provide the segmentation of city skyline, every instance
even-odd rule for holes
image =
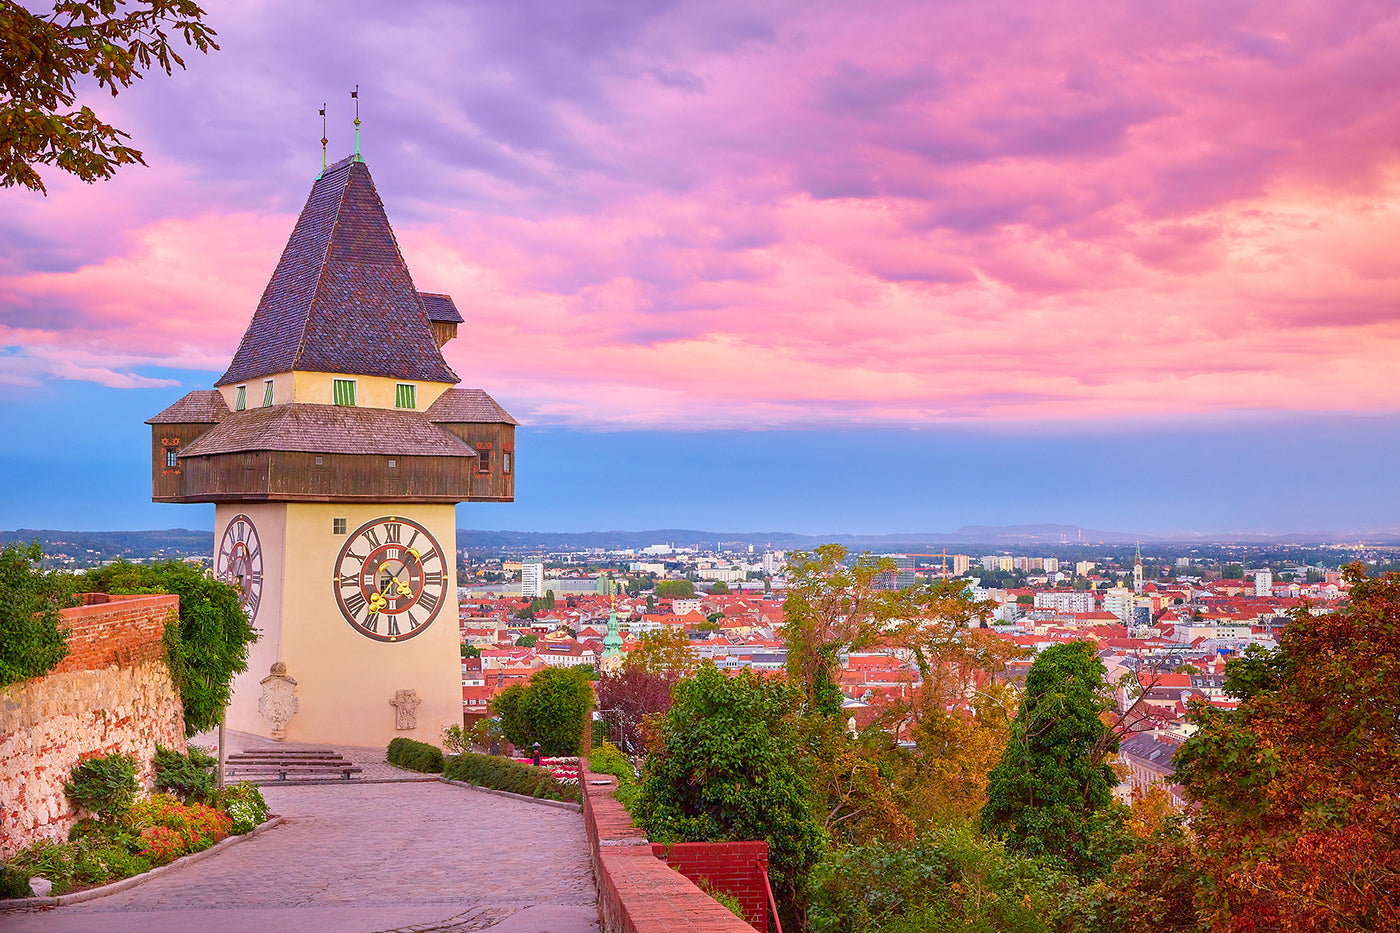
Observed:
[[[677,527],[871,534],[1045,522],[1141,532],[1277,532],[1396,527],[1400,494],[1385,468],[1400,447],[1400,260],[1400,177],[1391,127],[1400,107],[1399,17],[1364,5],[1182,5],[1168,10],[968,4],[616,6],[386,9],[356,3],[212,13],[223,49],[93,105],[131,134],[150,162],[93,187],[45,171],[51,194],[0,190],[0,422],[0,481],[25,492],[0,507],[0,527],[147,528],[196,525],[200,511],[150,505],[146,418],[192,388],[206,388],[229,361],[321,162],[319,108],[327,100],[331,160],[351,151],[349,88],[361,85],[364,149],[419,290],[451,293],[468,321],[445,355],[467,385],[483,385],[522,422],[517,504],[459,509],[458,526],[528,530]]]

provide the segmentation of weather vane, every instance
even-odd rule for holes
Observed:
[[[323,175],[327,165],[327,148],[328,142],[326,124],[326,103],[324,102],[319,111],[323,124],[323,135],[321,141],[323,152]]]
[[[358,83],[350,96],[355,102],[355,118],[353,122],[355,129],[355,160],[362,161],[360,154],[360,128],[361,122],[359,114]]]

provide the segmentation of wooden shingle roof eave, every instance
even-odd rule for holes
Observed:
[[[221,393],[217,390],[193,390],[144,423],[153,425],[160,424],[217,424],[230,413]]]
[[[180,454],[182,458],[242,452],[271,451],[361,455],[475,457],[477,452],[454,435],[430,422],[422,413],[400,410],[299,403],[293,403],[230,413],[228,417],[185,448]]]
[[[520,425],[517,421],[485,391],[480,389],[453,388],[446,391],[424,412],[428,420],[437,423],[471,423]]]

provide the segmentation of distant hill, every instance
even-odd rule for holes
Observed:
[[[81,532],[23,528],[11,531],[0,531],[0,545],[16,542],[26,543],[38,539],[46,554],[64,564],[63,557],[68,558],[74,565],[83,566],[124,558],[132,559],[156,557],[172,558],[197,557],[211,557],[214,543],[212,530],[169,529],[162,530]]]

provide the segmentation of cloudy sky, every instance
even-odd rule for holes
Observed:
[[[517,504],[461,509],[463,527],[555,529],[677,527],[833,532],[942,531],[973,523],[1061,522],[1141,532],[1400,528],[1400,53],[1400,15],[1392,2],[977,2],[247,3],[216,6],[208,17],[223,49],[94,106],[131,135],[149,162],[92,187],[47,172],[50,195],[0,190],[0,427],[12,441],[0,456],[0,480],[34,493],[0,504],[0,528],[200,527],[203,508],[149,505],[147,417],[189,389],[209,386],[228,363],[320,165],[318,108],[327,101],[331,160],[352,150],[350,88],[361,86],[364,152],[419,289],[452,293],[469,323],[445,353],[466,384],[487,389],[523,422]]]

